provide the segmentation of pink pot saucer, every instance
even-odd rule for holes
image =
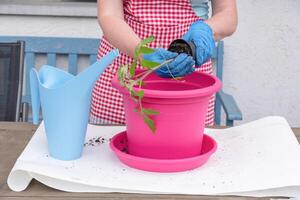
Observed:
[[[181,159],[157,159],[147,158],[130,155],[127,151],[127,138],[126,131],[117,134],[111,139],[110,144],[111,149],[113,150],[121,162],[131,167],[142,170],[156,172],[177,172],[189,170],[199,167],[208,161],[211,155],[216,151],[217,147],[217,143],[213,138],[209,136],[204,134],[201,154],[197,156]]]

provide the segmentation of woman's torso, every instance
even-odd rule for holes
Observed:
[[[191,24],[201,18],[196,15],[189,0],[123,0],[124,14],[124,18],[126,22],[142,40],[152,35],[156,38],[150,45],[150,47],[160,47],[167,48],[172,41],[182,37],[184,33],[186,33]],[[111,85],[111,80],[115,75],[119,67],[123,64],[127,64],[132,62],[132,59],[128,56],[121,52],[119,56],[112,65],[107,68],[96,83],[93,92],[92,100],[91,117],[90,121],[97,124],[102,123],[106,123],[125,124],[125,119],[121,96]],[[114,48],[104,36],[101,40],[101,43],[98,52],[98,60]],[[211,73],[211,61],[203,65],[199,70],[209,73]]]

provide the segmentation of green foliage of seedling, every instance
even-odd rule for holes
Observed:
[[[158,63],[150,61],[143,59],[143,54],[149,54],[155,52],[155,50],[147,46],[150,43],[154,41],[154,37],[150,36],[139,43],[135,49],[134,57],[133,62],[129,65],[121,65],[117,73],[120,84],[127,89],[132,99],[138,103],[138,108],[135,108],[134,111],[140,114],[144,121],[154,134],[156,130],[154,121],[151,117],[156,116],[154,115],[159,115],[159,112],[155,110],[147,108],[143,108],[142,101],[144,96],[144,92],[141,87],[146,84],[143,81],[148,75],[161,66],[173,60],[169,60],[163,63]],[[136,69],[138,62],[142,66],[147,69],[145,71],[139,74],[136,74]],[[133,89],[137,87],[139,88],[139,90]]]
[[[140,46],[145,46],[154,41],[155,37],[154,39],[154,36],[150,36],[144,39],[140,42]]]
[[[141,60],[140,62],[141,66],[146,67],[144,68],[152,69],[160,65],[160,63],[150,61],[146,60]]]
[[[151,109],[147,109],[143,108],[142,111],[143,112],[147,115],[159,115],[160,114],[159,111],[158,111]]]
[[[130,75],[133,76],[134,76],[136,67],[137,65],[137,61],[133,61],[133,62],[130,66]]]
[[[145,46],[141,46],[140,49],[140,53],[144,54],[148,54],[153,53],[156,51],[151,48]]]
[[[133,95],[139,98],[143,98],[144,96],[144,91],[140,90],[141,91],[134,91],[133,89],[132,93],[133,91]]]
[[[139,80],[138,79],[137,83],[139,86],[140,87],[145,85],[145,83],[143,81]]]
[[[153,133],[155,133],[156,129],[155,125],[153,120],[147,116],[144,116],[143,118],[145,123],[146,123]]]
[[[144,54],[149,54],[151,50],[153,53],[154,51],[155,50],[148,47],[146,46],[150,43],[154,41],[154,37],[153,36],[149,36],[151,37],[148,37],[142,40],[136,47],[134,52],[134,56],[135,60],[139,60],[141,55]]]

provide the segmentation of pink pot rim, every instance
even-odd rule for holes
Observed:
[[[221,82],[216,76],[201,72],[192,72],[194,73],[198,73],[203,76],[207,76],[213,79],[214,83],[211,85],[207,87],[196,89],[186,90],[178,91],[180,90],[172,91],[160,90],[142,89],[144,92],[144,97],[157,98],[177,98],[175,99],[184,98],[189,98],[206,96],[210,96],[222,88],[222,84]],[[129,95],[128,91],[123,87],[120,85],[118,80],[117,75],[112,79],[112,86],[119,90],[120,93],[127,95]],[[140,90],[137,87],[136,91]]]

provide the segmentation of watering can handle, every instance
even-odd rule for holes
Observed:
[[[31,98],[32,108],[33,124],[37,125],[39,122],[39,115],[41,102],[40,101],[39,87],[39,83],[38,72],[37,73],[36,69],[31,69],[30,74],[30,82]]]

